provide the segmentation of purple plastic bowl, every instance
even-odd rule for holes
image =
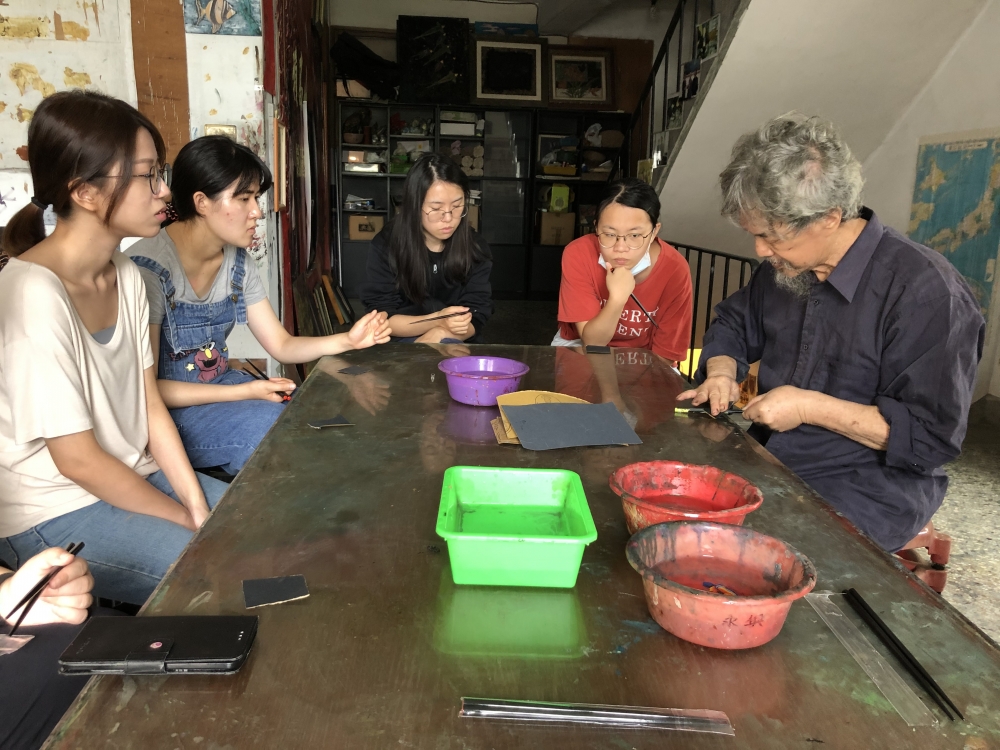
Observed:
[[[488,356],[468,356],[442,360],[437,367],[445,374],[450,395],[455,401],[474,406],[496,406],[498,396],[513,392],[518,389],[521,379],[530,369],[526,364],[512,359]]]

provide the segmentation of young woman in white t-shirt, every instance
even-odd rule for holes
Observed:
[[[207,136],[191,141],[180,150],[173,168],[172,201],[177,220],[153,238],[139,241],[128,250],[144,278],[150,306],[150,336],[157,365],[160,392],[170,410],[192,464],[197,468],[221,467],[233,475],[239,472],[283,410],[283,395],[295,389],[295,382],[281,377],[260,382],[239,369],[230,369],[228,340],[237,324],[245,324],[266,352],[281,363],[294,364],[387,342],[390,333],[385,312],[373,311],[358,320],[349,332],[320,337],[293,336],[287,332],[273,311],[253,258],[243,249],[251,244],[261,212],[257,198],[271,187],[272,175],[260,158],[249,149],[223,136]]]
[[[165,154],[163,140],[152,123],[127,103],[93,92],[76,91],[53,94],[38,105],[29,128],[28,151],[35,198],[8,223],[1,246],[12,259],[0,275],[0,561],[14,569],[45,548],[83,541],[98,596],[139,604],[144,602],[222,495],[225,483],[194,473],[172,420],[160,397],[148,334],[148,310],[143,282],[135,265],[117,249],[124,236],[155,236],[164,217],[167,188],[162,179]],[[44,215],[55,215],[55,228],[46,236]]]

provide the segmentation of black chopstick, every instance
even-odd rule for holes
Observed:
[[[24,605],[24,609],[7,636],[13,636],[28,613],[51,581],[65,566],[61,566],[54,569],[33,587],[6,616],[7,621]],[[65,550],[75,557],[83,548],[85,543],[81,542],[76,544],[72,544]]]
[[[250,373],[260,380],[271,380],[248,359],[242,361],[253,370]],[[280,391],[274,392],[286,400],[290,398],[286,392]]]
[[[953,720],[952,711],[961,719],[965,720],[963,715],[943,690],[879,616],[868,604],[856,589],[850,588],[843,592],[846,600],[882,641],[943,710],[949,719]]]
[[[440,320],[452,317],[464,315],[475,311],[467,311],[465,312],[457,312],[453,313],[432,318],[427,318],[419,322],[428,322]]]
[[[658,330],[660,330],[660,328],[656,322],[649,313],[638,300],[634,293],[630,293],[631,299],[637,304],[640,309],[646,316],[650,323]]]

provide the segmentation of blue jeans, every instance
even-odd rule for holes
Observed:
[[[175,423],[192,466],[197,469],[220,466],[227,472],[234,475],[240,471],[283,410],[285,404],[259,400],[242,400],[171,409],[170,413]],[[251,376],[238,370],[229,370],[212,383],[223,385],[234,385],[253,381]]]
[[[73,542],[85,542],[81,557],[86,559],[95,580],[94,596],[140,605],[144,603],[193,536],[193,532],[177,524],[148,515],[128,512],[101,500],[86,507],[52,519],[14,536],[0,539],[0,561],[14,570],[30,558],[49,547],[64,547]],[[214,508],[228,487],[226,483],[201,474],[197,475],[209,506]],[[180,501],[161,470],[147,477],[149,483],[175,500]]]

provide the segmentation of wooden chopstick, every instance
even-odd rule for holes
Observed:
[[[457,312],[453,313],[432,318],[425,319],[419,322],[428,322],[435,321],[457,316],[465,315],[475,311],[470,310],[465,312]]]
[[[6,616],[7,620],[23,606],[24,608],[11,630],[8,636],[14,635],[28,613],[40,597],[42,593],[51,581],[65,566],[59,566],[51,571],[28,592]],[[76,544],[72,544],[65,550],[75,557],[83,548],[85,543],[81,542]]]
[[[945,712],[949,719],[953,720],[952,711],[961,719],[965,720],[963,715],[943,690],[879,616],[868,604],[856,589],[850,588],[843,592],[847,601],[857,613],[907,669],[915,679]]]

